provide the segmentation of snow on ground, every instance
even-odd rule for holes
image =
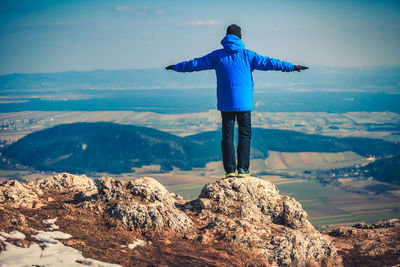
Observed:
[[[56,216],[56,218],[43,220],[43,223],[48,224],[54,224],[56,222],[57,218]]]
[[[128,244],[128,248],[130,249],[133,249],[137,247],[138,246],[142,246],[146,245],[146,242],[140,239],[138,239],[133,242],[134,243]]]
[[[128,247],[129,249],[133,249],[137,247],[138,246],[143,246],[147,244],[151,245],[151,243],[149,240],[146,244],[146,241],[140,239],[136,239],[136,240],[126,246],[127,245],[122,245],[120,246],[124,248]]]
[[[57,216],[56,218],[43,220],[43,223],[48,224],[50,224],[48,229],[46,229],[51,231],[54,230],[59,229],[59,226],[55,225],[55,223],[57,219]]]
[[[58,231],[36,231],[39,233],[32,236],[42,243],[32,243],[28,248],[24,248],[16,246],[4,240],[5,238],[18,239],[24,239],[25,235],[17,231],[13,231],[8,234],[3,232],[0,232],[4,244],[6,245],[5,250],[0,253],[0,266],[4,267],[19,266],[60,266],[81,266],[83,265],[101,267],[109,267],[120,266],[120,265],[101,262],[90,258],[84,258],[81,254],[81,252],[71,247],[65,246],[59,241],[56,239],[68,239],[72,237],[71,235]],[[56,218],[49,222],[54,225]]]
[[[68,239],[72,237],[70,234],[67,234],[60,231],[41,231],[39,230],[37,235],[35,235],[31,236],[42,242],[50,243],[59,242],[55,239]]]
[[[0,231],[0,235],[4,237],[4,238],[19,239],[25,239],[25,235],[22,233],[18,231],[13,231],[9,233],[1,232]]]

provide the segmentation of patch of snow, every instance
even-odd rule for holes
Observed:
[[[18,231],[13,231],[9,233],[10,234],[4,232],[0,232],[0,235],[6,238],[17,239],[25,239],[25,235],[22,233]]]
[[[47,230],[51,230],[50,231],[59,229],[59,226],[58,226],[54,224],[52,224],[52,226],[51,224]]]
[[[71,235],[58,231],[48,232],[38,231],[38,234],[33,236],[40,241],[42,241],[41,246],[37,243],[33,243],[27,248],[18,247],[8,242],[4,241],[5,246],[6,244],[5,250],[0,253],[0,266],[4,267],[19,266],[30,266],[34,265],[41,266],[80,266],[84,265],[100,267],[115,267],[120,265],[102,262],[92,259],[83,257],[81,252],[71,247],[65,246],[56,239],[66,239],[71,238]]]
[[[54,224],[56,222],[57,218],[56,216],[56,218],[43,220],[43,223],[48,224]]]
[[[146,245],[146,242],[143,240],[138,239],[133,242],[134,243],[128,244],[128,248],[133,249],[137,247],[138,246],[142,246]]]
[[[36,235],[33,235],[31,236],[42,242],[55,244],[60,241],[55,240],[57,239],[68,239],[72,237],[70,234],[67,234],[60,231],[51,231],[47,232],[41,231],[37,231],[40,232]]]
[[[46,230],[50,230],[50,231],[59,229],[59,226],[55,225],[55,223],[57,219],[57,216],[56,218],[43,220],[43,223],[48,224],[50,224],[49,228]]]

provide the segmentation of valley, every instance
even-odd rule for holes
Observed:
[[[282,193],[295,197],[307,212],[313,225],[322,230],[359,221],[374,222],[385,219],[400,217],[400,186],[358,175],[356,166],[364,166],[378,160],[390,146],[379,144],[380,141],[390,141],[395,147],[400,140],[400,115],[398,111],[398,95],[395,88],[387,87],[384,94],[378,90],[371,92],[366,89],[343,92],[336,88],[314,88],[312,83],[287,84],[287,77],[283,81],[285,86],[281,92],[276,91],[280,84],[271,89],[269,84],[264,86],[262,78],[257,76],[255,96],[255,109],[252,113],[252,124],[254,128],[254,145],[251,172],[257,177],[273,182]],[[220,114],[215,108],[215,92],[208,83],[191,90],[185,83],[179,86],[170,81],[169,87],[161,89],[144,88],[139,84],[134,88],[122,87],[114,89],[106,87],[81,88],[77,85],[73,88],[56,89],[52,88],[43,88],[27,85],[21,89],[4,88],[0,93],[0,147],[5,147],[32,133],[59,125],[81,122],[106,122],[147,127],[162,131],[191,142],[203,144],[206,149],[195,150],[194,155],[206,155],[189,170],[176,166],[162,166],[161,162],[149,160],[131,168],[118,170],[119,173],[92,170],[86,171],[89,177],[97,178],[110,175],[124,179],[146,176],[154,177],[171,191],[180,194],[186,199],[195,199],[205,184],[223,177],[222,163],[218,157],[208,159],[208,153],[219,155]],[[29,181],[52,175],[54,170],[38,171],[32,168],[0,168],[0,181],[11,179]],[[43,160],[48,164],[61,163],[71,157],[69,151]],[[377,141],[356,144],[351,138],[372,138]],[[279,141],[285,137],[292,138],[288,147]],[[318,135],[317,140],[311,141],[301,134]],[[80,151],[90,148],[84,141],[79,147]],[[199,77],[199,81],[212,78],[209,74]],[[256,138],[262,133],[267,134],[265,139]],[[304,87],[309,87],[313,92],[304,91]],[[330,137],[351,139],[336,140]],[[325,140],[331,145],[324,147]],[[105,137],[104,142],[111,141]],[[178,90],[169,88],[183,88]]]
[[[357,177],[351,172],[345,175],[332,176],[332,169],[340,169],[366,165],[377,160],[374,156],[367,153],[362,154],[350,150],[339,152],[306,152],[301,150],[289,152],[276,150],[278,144],[271,144],[276,148],[263,151],[259,150],[265,141],[259,142],[255,137],[254,144],[259,146],[253,152],[251,167],[254,176],[273,182],[282,193],[296,198],[307,212],[311,223],[320,230],[328,229],[343,225],[351,225],[358,221],[373,222],[386,219],[400,217],[400,186],[362,177]],[[202,136],[202,132],[218,130],[220,122],[219,112],[212,110],[207,112],[188,114],[161,114],[150,112],[120,111],[104,111],[76,112],[44,111],[8,113],[1,113],[1,138],[3,146],[13,143],[32,132],[67,123],[108,121],[125,125],[138,125],[158,129],[192,141],[205,139],[216,154],[219,150],[218,143],[219,134],[210,132],[210,136]],[[348,137],[355,136],[397,141],[398,129],[394,126],[400,122],[400,114],[388,112],[307,113],[301,112],[283,112],[275,113],[253,112],[253,126],[261,129],[255,131],[256,137],[264,127],[271,130],[277,128],[310,134],[319,134],[323,136]],[[221,161],[209,161],[204,167],[185,170],[172,166],[172,170],[167,171],[159,164],[148,164],[133,168],[131,172],[113,173],[89,171],[89,177],[97,178],[110,175],[128,180],[138,177],[147,176],[155,178],[170,191],[180,194],[186,199],[195,199],[205,184],[221,178],[224,174]],[[22,181],[28,181],[50,176],[55,172],[49,171],[39,171],[30,168],[23,170],[0,170],[1,181],[17,178]],[[321,180],[321,172],[329,175]],[[267,157],[263,157],[263,152]]]

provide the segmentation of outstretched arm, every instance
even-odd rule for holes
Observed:
[[[308,69],[308,67],[303,66],[299,65],[295,65],[291,63],[268,57],[261,56],[256,53],[252,51],[248,50],[251,67],[254,69],[261,70],[279,70],[285,72],[297,71],[299,72],[302,70]]]
[[[174,65],[167,66],[166,69],[169,70],[174,70],[178,72],[189,72],[205,70],[212,69],[214,68],[216,56],[216,53],[212,52],[212,53],[208,54],[205,56],[187,61],[182,62]]]
[[[249,55],[250,63],[252,68],[258,70],[280,70],[285,72],[289,72],[294,70],[294,65],[291,63],[272,58],[268,57],[262,56],[252,51],[248,50],[249,51]]]

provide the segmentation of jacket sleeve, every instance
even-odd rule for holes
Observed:
[[[276,59],[268,57],[262,56],[252,51],[248,50],[249,59],[250,63],[252,69],[261,70],[280,70],[284,72],[289,72],[293,71],[294,67],[294,64]]]
[[[182,62],[179,63],[174,65],[174,70],[178,72],[189,72],[207,70],[212,69],[214,68],[217,55],[216,51],[213,52],[208,54],[204,56],[199,58],[195,58],[191,60]]]

